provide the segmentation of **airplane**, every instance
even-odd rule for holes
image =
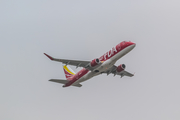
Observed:
[[[121,79],[123,76],[127,76],[131,77],[134,76],[133,74],[126,71],[125,70],[126,67],[125,64],[122,64],[118,66],[113,65],[116,63],[117,59],[118,60],[132,50],[136,45],[135,43],[128,41],[123,41],[114,47],[99,58],[94,59],[91,61],[70,60],[66,59],[60,59],[54,58],[49,55],[45,53],[44,53],[50,60],[54,61],[61,62],[64,64],[63,69],[65,74],[66,80],[60,79],[51,79],[48,81],[64,84],[62,87],[66,87],[71,86],[80,87],[82,86],[80,83],[85,81],[91,78],[100,74],[106,73],[107,75],[112,74],[121,76]],[[82,67],[84,68],[77,73],[76,73],[67,65],[72,65],[77,67],[75,68]]]

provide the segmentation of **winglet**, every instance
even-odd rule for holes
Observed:
[[[54,60],[54,58],[50,56],[45,53],[44,53],[49,59]]]

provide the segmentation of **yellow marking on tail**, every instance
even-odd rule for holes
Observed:
[[[76,75],[74,73],[70,71],[66,65],[64,65],[63,68],[69,73],[73,75]]]

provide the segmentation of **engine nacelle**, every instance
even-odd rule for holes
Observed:
[[[99,59],[98,58],[93,60],[92,60],[90,64],[91,66],[92,67],[93,67],[101,63]]]
[[[117,67],[117,72],[120,72],[124,70],[126,66],[124,65],[126,64],[122,64]]]

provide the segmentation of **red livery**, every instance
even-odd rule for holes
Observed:
[[[66,79],[67,80],[57,79],[50,79],[49,81],[55,82],[59,83],[64,84],[63,87],[74,86],[79,87],[83,86],[80,83],[85,81],[97,75],[105,73],[108,75],[110,74],[119,75],[122,77],[124,76],[128,76],[130,77],[134,76],[134,75],[126,71],[125,70],[126,67],[125,64],[122,64],[118,66],[113,65],[116,63],[117,59],[118,60],[133,49],[136,45],[135,43],[131,42],[123,41],[114,47],[99,58],[94,59],[91,61],[70,60],[66,59],[60,59],[54,58],[44,53],[48,58],[54,61],[61,62],[64,64],[63,67]],[[77,73],[76,73],[67,65],[72,65],[78,67],[82,67],[84,68]]]

